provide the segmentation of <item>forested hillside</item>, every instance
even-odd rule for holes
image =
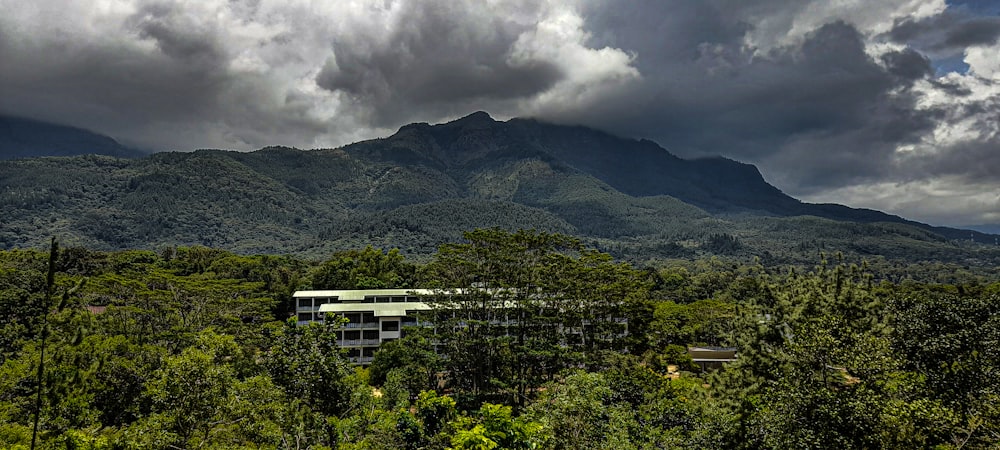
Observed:
[[[206,245],[246,254],[265,253],[319,257],[335,250],[370,245],[400,248],[405,254],[426,260],[440,244],[458,239],[462,231],[478,227],[525,228],[572,234],[619,258],[642,261],[709,256],[760,257],[769,264],[812,262],[819,251],[840,251],[854,260],[875,255],[902,262],[943,261],[982,267],[1000,263],[995,237],[976,232],[934,228],[874,211],[854,210],[837,205],[805,205],[766,184],[754,167],[722,159],[685,161],[650,142],[622,139],[592,130],[549,125],[527,120],[496,121],[481,112],[444,125],[409,124],[393,136],[333,149],[307,151],[275,147],[247,153],[206,150],[184,153],[159,153],[135,160],[94,155],[0,161],[0,246],[6,248],[38,247],[55,235],[68,244],[103,250],[161,248],[179,245]]]
[[[0,115],[0,160],[7,159],[49,156],[65,156],[89,154],[98,154],[122,157],[142,157],[144,153],[122,145],[110,137],[77,128],[18,117]]]
[[[289,257],[244,256],[204,247],[99,252],[77,247],[0,251],[0,447],[81,449],[244,448],[436,449],[825,448],[992,448],[1000,438],[1000,397],[995,380],[1000,373],[1000,284],[956,265],[898,266],[879,260],[858,266],[829,254],[806,270],[713,258],[639,268],[618,262],[566,235],[479,229],[442,248],[424,265],[374,248],[338,252],[315,264]],[[462,320],[451,326],[409,329],[404,339],[385,344],[368,369],[352,368],[334,344],[336,321],[299,327],[289,318],[293,289],[463,286],[503,287],[471,291],[472,299],[444,296],[423,320]],[[689,345],[735,346],[738,358],[720,371],[701,371],[685,350]],[[497,326],[488,317],[517,313],[516,330]],[[583,320],[590,324],[581,334],[560,332]],[[530,292],[538,295],[491,297],[483,294]],[[628,318],[628,334],[619,334],[621,323],[615,317]],[[567,348],[566,336],[583,337]]]

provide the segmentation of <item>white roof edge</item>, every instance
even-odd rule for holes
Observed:
[[[430,310],[431,308],[428,304],[421,302],[401,302],[397,303],[341,303],[325,304],[320,306],[319,312],[324,313],[359,312],[384,312],[395,311],[418,310]],[[376,314],[376,316],[383,315],[389,314]]]
[[[443,290],[423,289],[370,289],[348,290],[309,290],[295,291],[292,298],[327,297],[337,297],[342,300],[362,300],[366,296],[399,296],[411,294],[420,295],[432,295]],[[450,291],[446,289],[445,292]]]

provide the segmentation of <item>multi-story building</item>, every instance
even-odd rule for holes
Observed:
[[[411,289],[377,289],[373,290],[328,290],[298,291],[293,294],[296,304],[297,320],[300,325],[323,321],[327,314],[343,317],[346,321],[336,332],[337,344],[346,350],[348,358],[354,364],[369,364],[382,343],[402,338],[404,327],[418,325],[416,312],[430,310],[431,306],[421,300],[422,297],[429,297],[446,292],[458,293],[464,290],[458,289],[447,290]],[[554,330],[564,338],[564,345],[576,345],[583,341],[584,330],[590,327],[590,321],[585,319],[572,326],[557,324]],[[610,336],[622,337],[627,333],[627,321],[623,318],[613,318],[615,322],[621,324],[621,329],[600,339],[606,339]],[[511,318],[499,317],[495,321],[505,326],[516,324]]]
[[[420,301],[420,297],[433,294],[431,290],[421,289],[382,289],[378,290],[332,290],[298,291],[293,294],[296,304],[297,321],[300,325],[316,321],[322,321],[327,314],[342,316],[348,320],[336,333],[339,346],[346,349],[349,360],[357,364],[369,364],[381,343],[401,338],[403,326],[418,325],[414,314],[419,311],[429,310],[430,306]]]

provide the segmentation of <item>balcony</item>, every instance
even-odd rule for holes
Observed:
[[[345,339],[337,341],[338,346],[343,347],[370,346],[376,346],[381,344],[380,339],[376,338],[377,339]]]
[[[347,323],[343,325],[343,328],[348,329],[360,329],[369,328],[376,329],[380,326],[378,322],[368,322],[364,323]]]

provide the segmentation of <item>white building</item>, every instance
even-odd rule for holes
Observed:
[[[403,326],[417,325],[414,313],[431,309],[429,305],[420,301],[420,296],[430,296],[435,291],[424,289],[382,289],[380,290],[332,290],[298,291],[293,294],[296,304],[297,320],[300,325],[315,321],[322,321],[327,313],[344,316],[347,320],[343,327],[336,332],[339,346],[346,349],[349,360],[357,364],[367,364],[371,362],[375,352],[382,343],[401,338]]]
[[[401,338],[403,334],[403,327],[418,325],[415,313],[432,309],[430,305],[421,301],[421,297],[430,297],[444,292],[459,293],[462,289],[441,290],[419,289],[377,289],[373,290],[329,290],[297,291],[293,294],[296,304],[297,321],[299,325],[322,321],[327,314],[342,316],[347,320],[336,332],[337,344],[346,350],[349,361],[355,364],[369,364],[382,343]],[[559,325],[554,331],[563,336],[565,345],[575,345],[581,343],[585,328],[590,327],[590,321],[585,319],[575,327]],[[614,321],[622,324],[622,329],[612,334],[618,338],[627,334],[627,319],[615,317]],[[505,324],[514,324],[513,320],[505,318],[499,320]]]

